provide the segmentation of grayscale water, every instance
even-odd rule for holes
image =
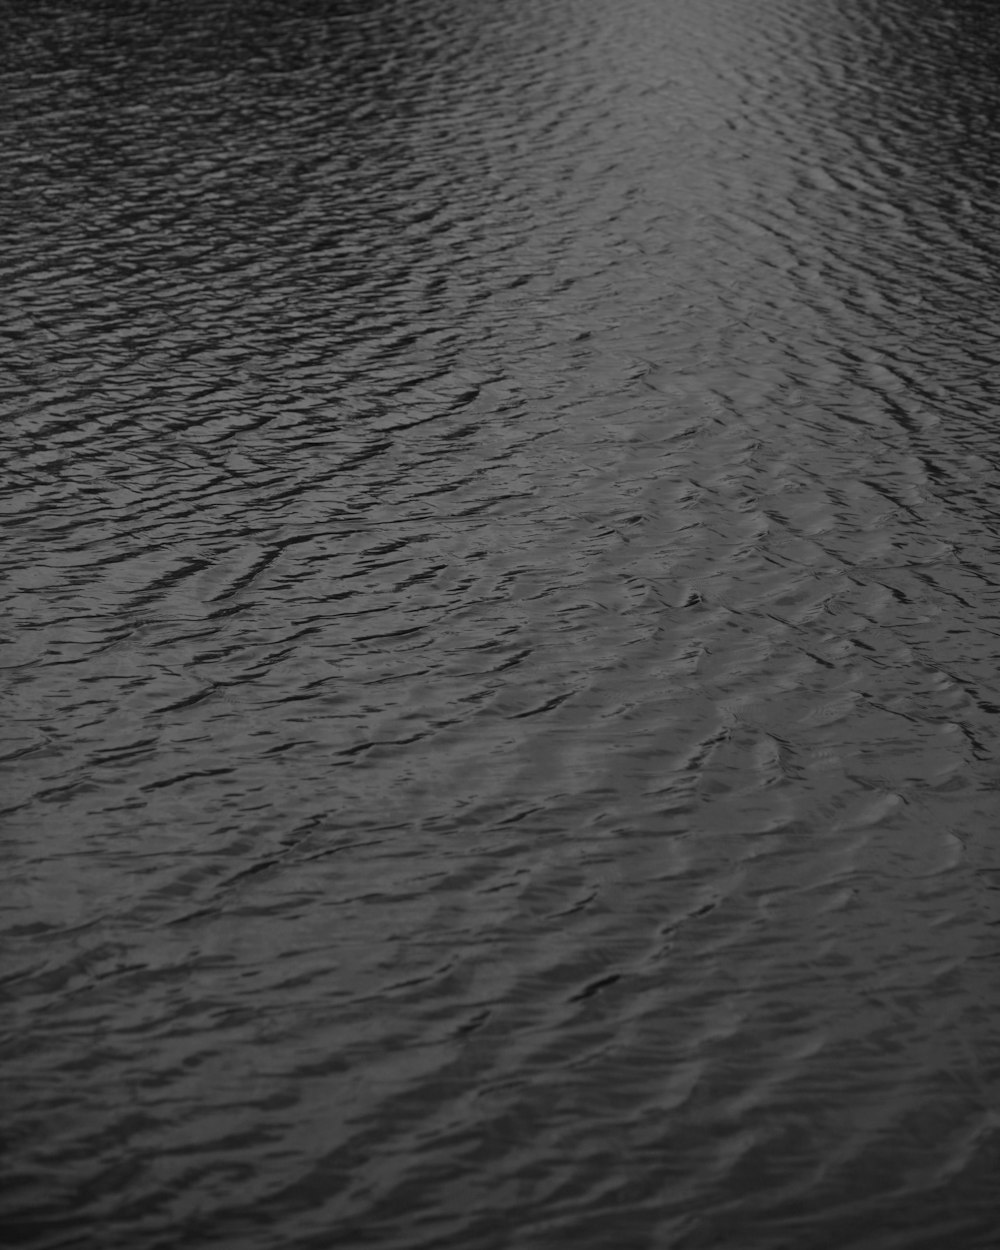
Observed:
[[[2,1244],[44,1250],[342,1250],[987,1250],[998,1245],[1000,1178],[1000,251],[1000,7],[976,0],[8,0],[0,43],[0,291],[3,526]]]

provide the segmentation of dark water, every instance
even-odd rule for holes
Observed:
[[[4,637],[3,1038],[4,1244],[29,1247],[454,1250],[897,1250],[995,1247],[1000,1236],[1000,763],[1000,532],[997,233],[1000,11],[986,0],[282,0],[11,0],[3,9],[0,148]]]

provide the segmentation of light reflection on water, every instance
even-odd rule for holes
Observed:
[[[6,1229],[20,1246],[739,1247],[991,1247],[994,1238],[998,1048],[990,1014],[996,953],[997,448],[992,368],[999,315],[993,242],[996,14],[983,3],[686,3],[217,4],[17,7],[5,52],[2,439],[6,471],[5,972]]]

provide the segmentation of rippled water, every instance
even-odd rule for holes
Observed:
[[[998,633],[1000,629],[997,178],[1000,11],[984,0],[351,0],[11,0],[0,55],[4,678],[4,1231],[10,1246],[602,1250],[896,1250],[995,1247],[1000,1212]]]

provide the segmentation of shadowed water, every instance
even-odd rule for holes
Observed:
[[[985,1250],[996,1245],[1000,1156],[998,638],[1000,631],[997,171],[1000,11],[984,0],[380,0],[15,1],[0,46],[0,389],[3,531],[3,1239],[14,1247],[453,1250]]]

